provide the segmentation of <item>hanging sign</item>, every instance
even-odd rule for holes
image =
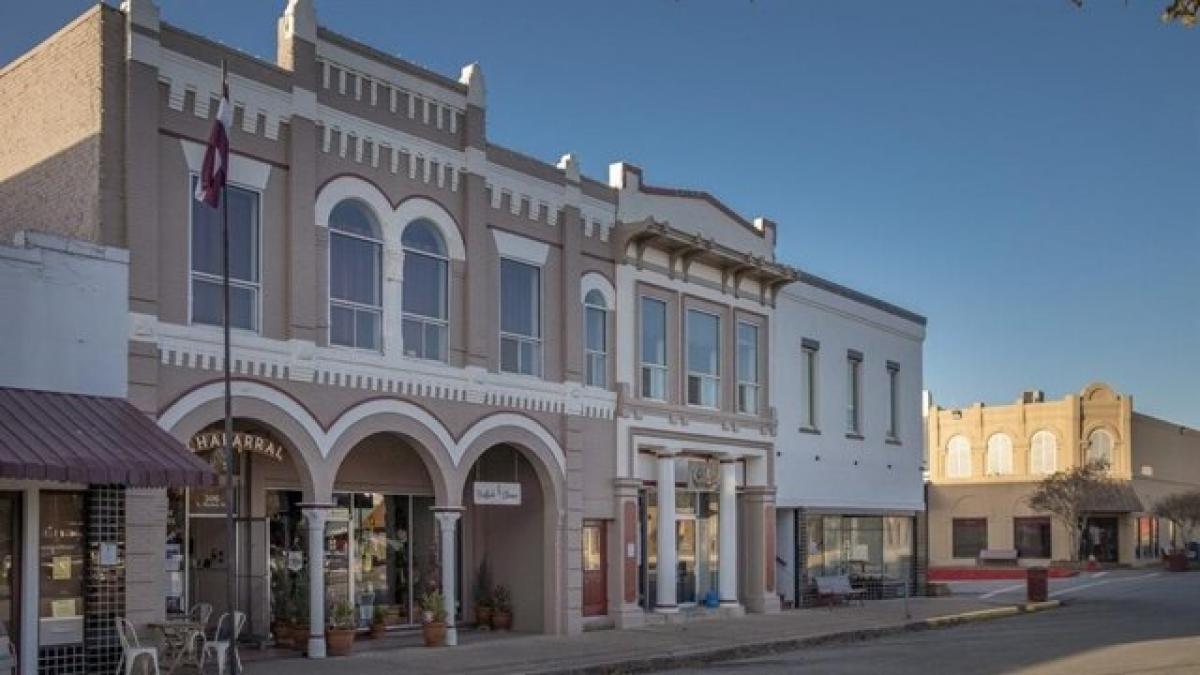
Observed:
[[[711,460],[688,461],[688,483],[689,489],[704,491],[715,491],[719,488],[720,472],[719,461]]]
[[[474,495],[474,503],[478,505],[493,505],[516,506],[521,505],[521,484],[516,482],[491,482],[475,481],[473,485]]]
[[[231,441],[232,449],[239,454],[251,453],[267,457],[278,462],[283,461],[283,446],[268,437],[261,434],[250,432],[234,432]],[[189,445],[193,452],[199,453],[222,449],[224,445],[224,431],[217,430],[201,432],[193,436]]]

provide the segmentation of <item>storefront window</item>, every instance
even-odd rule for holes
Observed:
[[[409,612],[411,571],[409,545],[411,528],[408,496],[385,495],[374,493],[355,494],[351,519],[355,532],[356,552],[354,558],[354,575],[360,626],[365,627],[369,625],[376,607],[381,608],[385,615],[385,623],[394,625],[413,623]]]
[[[39,600],[40,642],[43,646],[82,642],[83,584],[83,570],[85,553],[84,532],[84,494],[80,492],[42,492],[40,496],[40,516],[41,528],[39,550],[41,575]]]
[[[856,586],[865,587],[874,598],[884,587],[883,581],[892,582],[911,578],[913,547],[913,519],[908,516],[832,516],[809,516],[806,521],[808,544],[806,555],[806,585],[811,592],[814,582],[813,577],[847,575]]]
[[[1151,516],[1139,516],[1137,520],[1137,541],[1135,551],[1136,557],[1140,559],[1153,559],[1158,557],[1161,552],[1158,544],[1159,540],[1158,534],[1158,518]]]
[[[302,493],[298,491],[267,490],[266,495],[266,516],[268,520],[269,566],[271,593],[271,615],[274,620],[301,618],[308,601],[307,588],[307,532],[301,508]]]
[[[1027,518],[1014,518],[1014,542],[1020,558],[1051,558],[1051,522],[1049,518],[1043,517],[1029,517]]]

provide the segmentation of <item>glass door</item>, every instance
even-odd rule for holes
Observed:
[[[19,572],[21,567],[19,557],[21,537],[20,493],[0,492],[0,619],[11,643],[15,646],[20,644],[19,637]]]

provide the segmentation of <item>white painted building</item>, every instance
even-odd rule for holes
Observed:
[[[915,579],[924,566],[913,555],[924,547],[917,539],[922,521],[918,516],[924,509],[922,477],[923,431],[921,419],[922,355],[926,319],[911,312],[803,272],[798,280],[781,291],[774,315],[771,361],[775,379],[771,397],[779,418],[776,451],[778,586],[784,603],[796,605],[797,594],[811,602],[815,576],[843,574],[862,578],[873,596],[902,592],[902,579]]]

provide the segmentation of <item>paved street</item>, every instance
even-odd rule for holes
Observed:
[[[795,672],[856,674],[1007,673],[1047,674],[1058,673],[1200,673],[1200,573],[1170,574],[1157,570],[1124,570],[1082,575],[1076,578],[1052,581],[1051,596],[1068,604],[1052,612],[976,623],[960,627],[896,635],[869,642],[808,649],[763,658],[717,664],[688,672],[749,674]],[[952,585],[956,593],[992,601],[1015,600],[1023,596],[1023,587],[1010,582],[962,582]]]

